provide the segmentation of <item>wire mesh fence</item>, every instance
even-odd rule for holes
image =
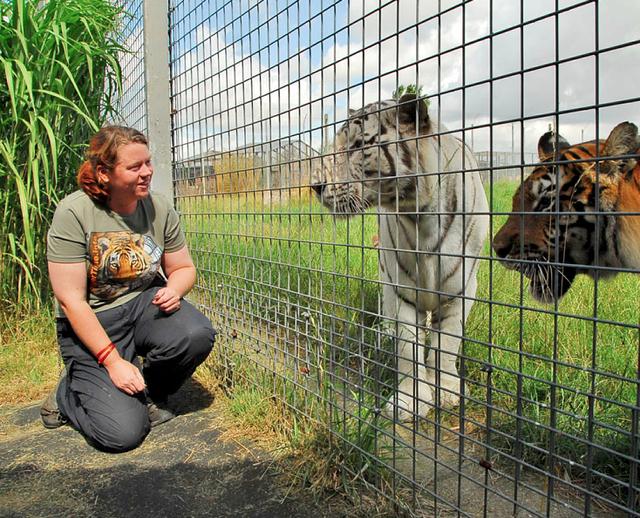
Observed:
[[[118,36],[118,41],[126,51],[120,53],[119,60],[122,71],[122,82],[123,86],[121,94],[116,93],[117,97],[112,101],[117,113],[111,123],[116,124],[125,124],[146,133],[147,129],[146,96],[144,65],[144,35],[143,0],[117,0],[116,4],[123,10],[121,26]]]
[[[322,0],[174,0],[169,9],[175,197],[200,276],[192,298],[208,311],[221,333],[218,346],[229,384],[247,386],[330,431],[344,471],[391,501],[398,511],[417,515],[508,516],[638,515],[640,309],[638,302],[640,179],[637,127],[622,122],[640,120],[637,92],[640,6],[632,1],[395,0],[380,2]]]

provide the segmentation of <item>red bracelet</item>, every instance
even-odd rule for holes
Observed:
[[[114,348],[115,350],[115,346],[112,341],[109,344],[100,351],[98,353],[96,357],[99,365],[102,365],[103,363],[113,350]]]
[[[113,342],[109,342],[105,347],[98,352],[96,356],[98,359],[109,349],[114,346]]]
[[[115,345],[112,343],[100,352],[98,356],[98,365],[102,365],[106,359],[115,348]]]

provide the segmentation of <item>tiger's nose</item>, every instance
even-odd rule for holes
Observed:
[[[503,228],[497,233],[492,242],[492,246],[498,257],[502,259],[506,258],[508,256],[512,249],[514,242],[513,236],[507,231]]]
[[[326,183],[322,182],[316,182],[311,185],[312,189],[316,192],[318,196],[321,196],[326,186]]]
[[[503,259],[507,257],[512,248],[511,243],[505,243],[493,241],[493,248],[499,258]]]

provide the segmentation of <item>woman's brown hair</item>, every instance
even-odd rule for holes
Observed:
[[[104,126],[89,140],[89,146],[85,153],[85,160],[78,170],[77,179],[78,186],[90,197],[95,201],[102,204],[106,204],[109,198],[109,193],[105,185],[98,180],[98,166],[110,172],[114,170],[117,160],[117,151],[123,145],[134,143],[140,143],[148,146],[148,141],[144,134],[135,129],[122,126]]]

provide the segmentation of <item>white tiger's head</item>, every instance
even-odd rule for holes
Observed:
[[[312,187],[322,203],[336,214],[347,216],[360,213],[370,206],[376,204],[396,210],[402,210],[403,202],[408,206],[408,210],[415,210],[415,197],[419,157],[417,137],[428,134],[430,126],[426,102],[412,94],[405,94],[398,100],[388,100],[369,104],[358,110],[350,110],[349,118],[335,135],[333,155],[322,158],[321,165],[312,175]]]

